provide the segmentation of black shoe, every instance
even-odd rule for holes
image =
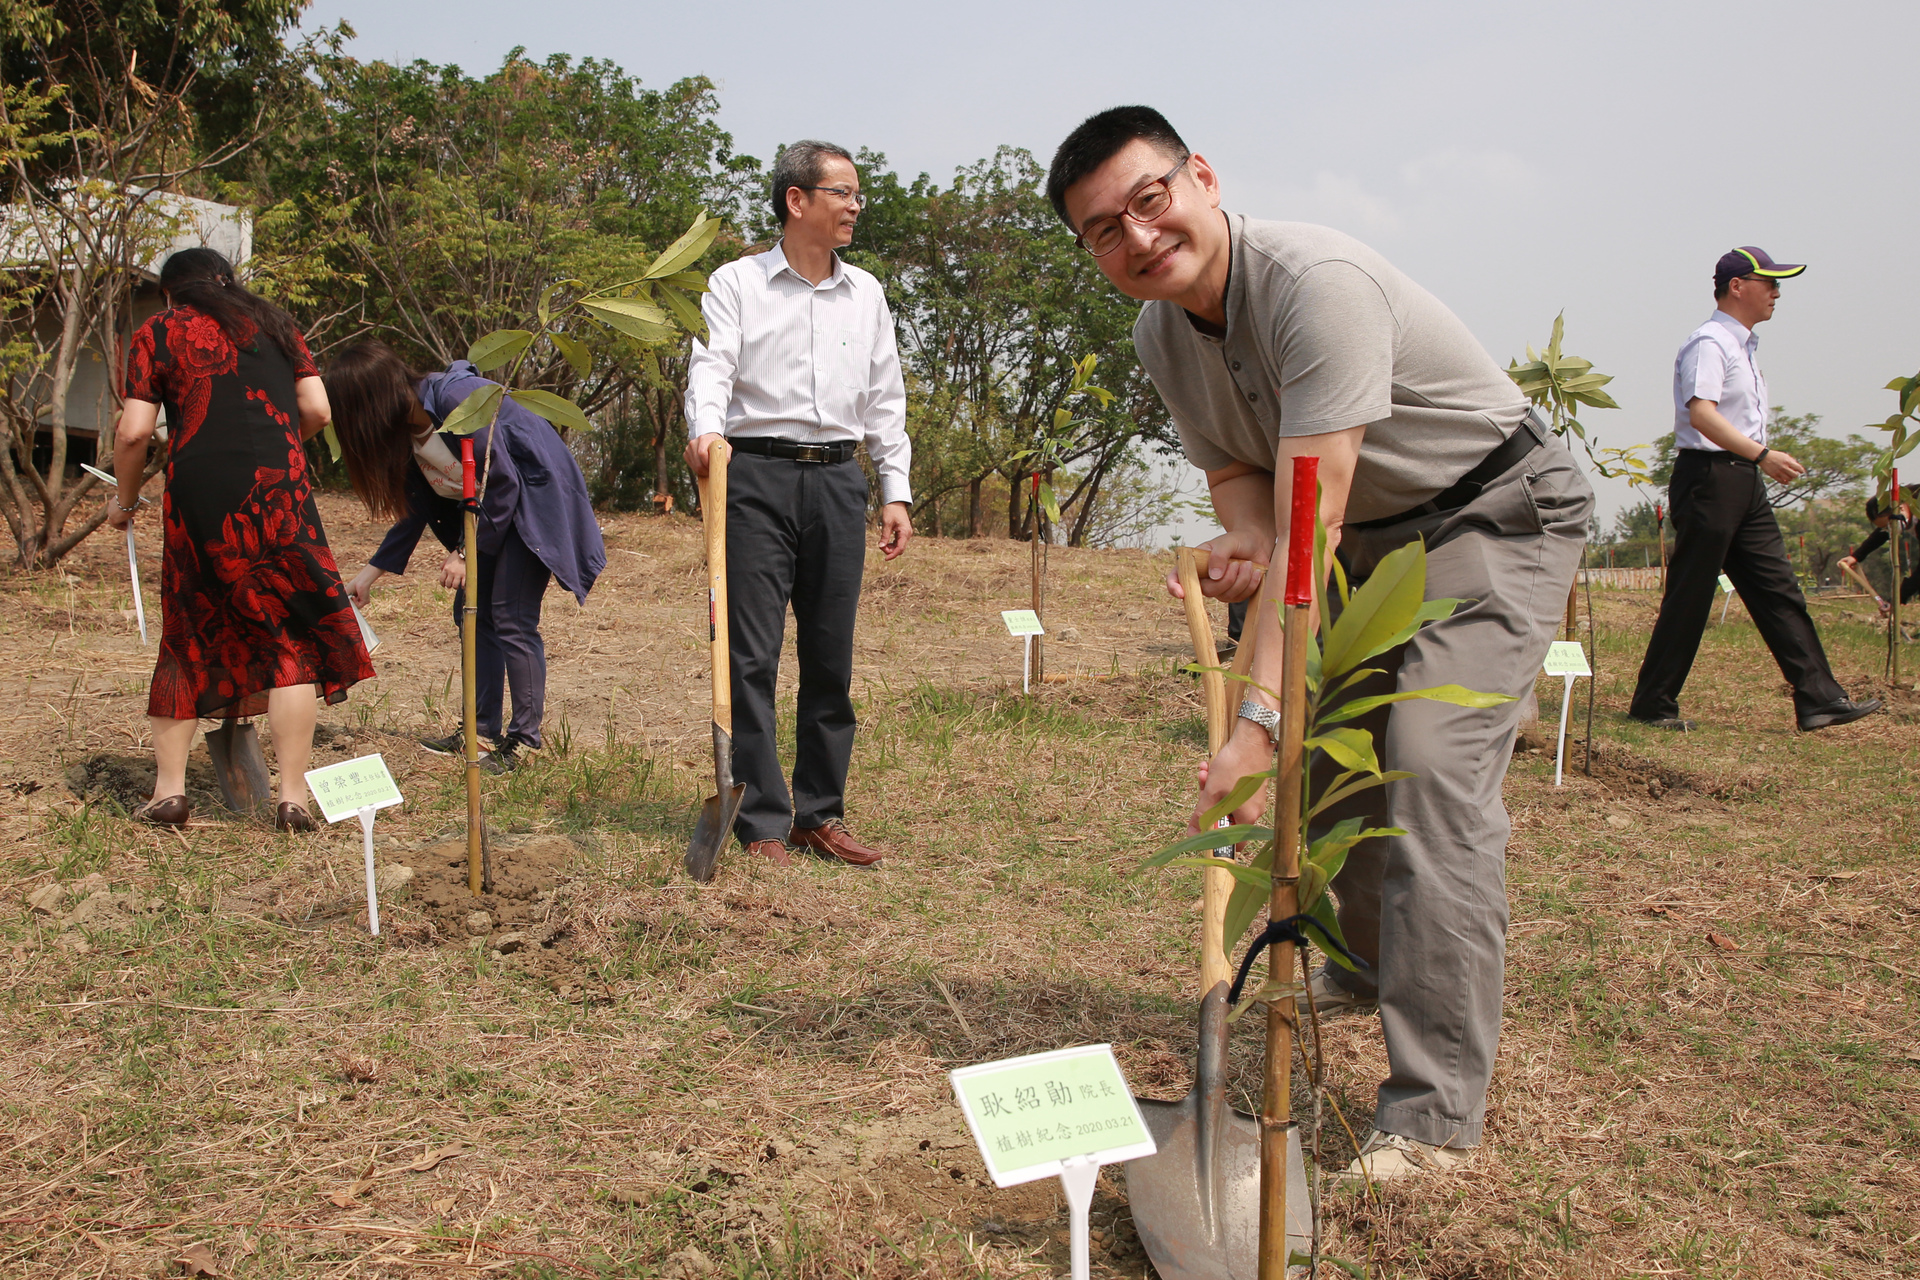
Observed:
[[[510,734],[493,743],[490,749],[484,752],[480,761],[482,771],[492,775],[503,775],[517,770],[524,761],[519,753],[525,745],[517,736]]]
[[[1654,718],[1648,718],[1629,715],[1630,719],[1650,727],[1679,732],[1690,732],[1696,727],[1696,722],[1673,716]]]
[[[1832,703],[1800,713],[1797,718],[1798,728],[1804,732],[1850,723],[1882,709],[1883,703],[1878,699],[1856,702],[1848,698],[1843,698]]]
[[[421,747],[433,754],[454,756],[464,754],[465,739],[464,728],[459,728],[443,737],[435,738],[423,738],[418,740]]]

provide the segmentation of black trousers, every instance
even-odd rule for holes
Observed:
[[[548,567],[529,549],[515,528],[508,529],[496,554],[477,553],[480,598],[476,618],[476,727],[481,737],[498,740],[502,735],[503,693],[510,686],[513,712],[505,731],[536,748],[540,747],[547,667],[540,627],[543,597],[551,576]],[[465,589],[455,593],[454,614],[456,629],[461,625],[465,602]]]
[[[735,781],[746,785],[734,832],[742,842],[786,837],[790,826],[815,827],[844,814],[844,794],[857,721],[850,696],[854,627],[865,557],[868,483],[859,462],[807,463],[734,452],[728,467],[727,547]],[[791,799],[781,763],[776,732],[775,691],[789,603],[794,613],[799,673]]]
[[[1794,691],[1796,712],[1838,701],[1846,695],[1835,680],[1795,577],[1758,466],[1730,454],[1700,450],[1679,450],[1668,493],[1677,544],[1668,568],[1667,587],[1639,674],[1630,714],[1644,720],[1677,716],[1679,695],[1693,664],[1715,597],[1718,576],[1723,570],[1735,586],[1756,627]]]

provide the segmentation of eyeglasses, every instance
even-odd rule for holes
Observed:
[[[1129,200],[1122,214],[1103,217],[1088,224],[1076,238],[1076,243],[1095,257],[1106,256],[1119,247],[1124,237],[1122,216],[1142,225],[1152,223],[1165,214],[1174,200],[1169,183],[1189,161],[1190,156],[1184,158],[1163,176],[1139,189]]]
[[[861,210],[865,208],[869,202],[868,196],[863,192],[850,190],[846,188],[827,186],[798,186],[797,189],[829,193]]]

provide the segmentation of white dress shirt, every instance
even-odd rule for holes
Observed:
[[[777,437],[801,443],[864,442],[880,479],[883,503],[910,502],[910,442],[905,431],[905,394],[893,322],[881,286],[872,274],[834,258],[833,273],[817,286],[796,273],[778,245],[769,252],[735,260],[713,271],[701,308],[709,330],[708,341],[693,343],[685,402],[690,437],[716,432],[731,437]]]
[[[1676,447],[1684,449],[1725,451],[1704,437],[1691,424],[1689,402],[1696,398],[1714,402],[1720,412],[1734,428],[1764,447],[1767,440],[1768,399],[1766,382],[1757,364],[1757,335],[1726,313],[1716,310],[1708,321],[1690,335],[1676,359],[1674,386]]]

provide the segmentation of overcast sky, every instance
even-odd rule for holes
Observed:
[[[361,59],[427,59],[484,75],[513,47],[611,58],[654,88],[694,73],[713,77],[737,150],[768,160],[779,143],[810,135],[882,151],[903,176],[925,171],[940,180],[1005,143],[1030,148],[1044,163],[1065,132],[1093,110],[1135,100],[1157,106],[1221,174],[1228,209],[1259,217],[1327,223],[1369,242],[1458,312],[1500,362],[1544,342],[1556,311],[1567,312],[1567,348],[1612,374],[1620,411],[1590,411],[1583,421],[1608,445],[1650,441],[1671,428],[1670,372],[1678,344],[1711,312],[1711,265],[1725,249],[1749,243],[1810,270],[1785,285],[1778,316],[1759,331],[1772,397],[1791,412],[1818,412],[1831,435],[1859,430],[1895,408],[1885,382],[1920,365],[1912,301],[1920,292],[1913,224],[1920,213],[1912,50],[1920,45],[1920,4],[1887,2],[1607,3],[1164,3],[977,0],[967,5],[695,3],[318,0],[305,26],[348,20]],[[1603,516],[1627,499],[1625,484],[1602,490]]]

